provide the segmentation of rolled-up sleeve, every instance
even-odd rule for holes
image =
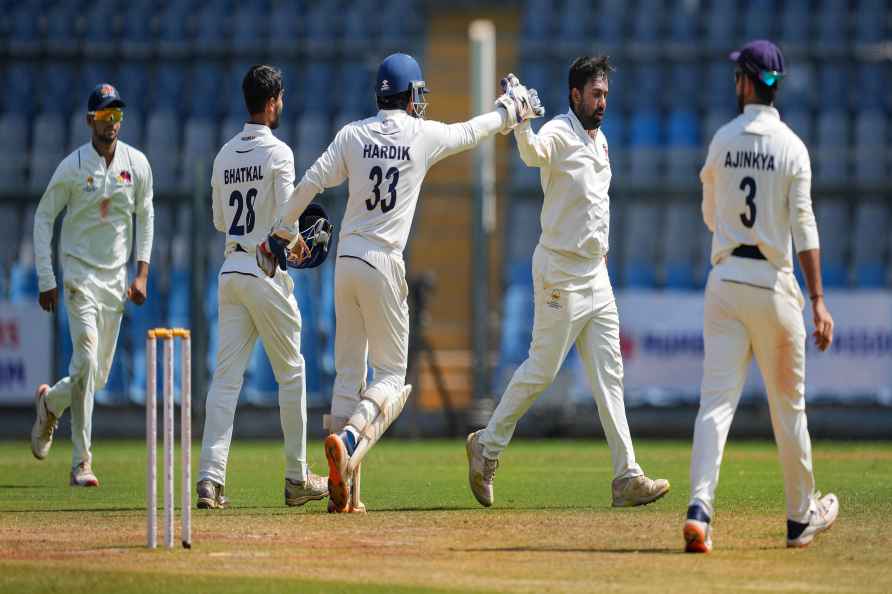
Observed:
[[[33,232],[33,241],[35,256],[35,262],[38,278],[38,286],[40,293],[57,287],[54,274],[52,259],[52,245],[54,225],[58,215],[68,204],[70,197],[67,162],[63,161],[57,168],[35,210]]]
[[[789,213],[792,233],[797,253],[820,248],[819,237],[811,199],[811,167],[807,150],[803,144],[796,159],[788,195]]]
[[[144,159],[143,166],[144,170],[138,181],[135,216],[136,220],[135,237],[136,248],[135,255],[136,260],[149,263],[153,244],[154,226],[153,185],[153,179],[151,167],[147,159]]]

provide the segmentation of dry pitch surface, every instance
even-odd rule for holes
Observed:
[[[496,507],[480,509],[468,490],[462,441],[410,442],[387,440],[367,460],[363,484],[369,515],[328,515],[320,501],[295,510],[282,504],[281,449],[277,442],[234,442],[227,490],[234,507],[228,511],[194,511],[194,549],[146,551],[144,499],[145,450],[139,441],[99,442],[95,449],[95,468],[103,485],[97,490],[74,489],[66,486],[70,445],[65,439],[56,444],[47,461],[34,461],[25,442],[0,443],[0,592],[189,592],[518,592],[892,592],[890,517],[892,509],[892,443],[815,444],[817,484],[840,495],[842,511],[836,526],[806,550],[785,550],[782,486],[776,454],[772,443],[730,443],[723,468],[715,527],[715,552],[707,557],[681,554],[680,530],[687,499],[689,443],[638,442],[638,458],[649,475],[670,478],[674,489],[665,499],[645,508],[614,510],[609,507],[609,452],[601,441],[516,442],[507,450],[496,478]],[[324,470],[320,443],[311,443],[311,468]]]

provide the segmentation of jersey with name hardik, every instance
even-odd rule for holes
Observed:
[[[212,179],[213,218],[216,229],[226,234],[226,259],[221,270],[256,274],[260,273],[255,261],[254,248],[265,240],[282,206],[289,198],[293,189],[295,176],[293,152],[288,145],[275,137],[268,126],[246,123],[243,129],[220,149],[214,161]],[[235,251],[236,244],[246,251]]]
[[[811,201],[811,169],[808,153],[804,144],[788,126],[782,122],[775,107],[760,105],[747,105],[743,113],[717,131],[710,145],[707,159],[699,175],[703,184],[703,215],[705,223],[714,234],[712,245],[712,261],[714,265],[724,260],[738,245],[757,245],[776,270],[786,272],[793,271],[791,235],[798,252],[819,248],[818,233]]]
[[[348,124],[341,129],[327,149],[307,171],[297,188],[302,194],[305,187],[310,195],[338,185],[349,177],[348,200],[339,236],[339,254],[375,260],[375,253],[401,255],[407,242],[422,183],[430,167],[445,157],[476,146],[479,142],[502,128],[505,117],[496,111],[476,117],[467,122],[448,124],[415,118],[403,110],[382,110],[375,116]]]

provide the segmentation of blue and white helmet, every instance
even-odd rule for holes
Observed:
[[[424,99],[424,94],[429,92],[425,85],[420,66],[411,55],[400,53],[395,53],[387,57],[378,68],[376,83],[376,96],[381,97],[386,97],[410,91],[414,114],[416,117],[423,118],[427,105]]]

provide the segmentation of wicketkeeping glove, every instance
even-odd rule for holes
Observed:
[[[518,124],[526,120],[545,116],[545,109],[540,100],[536,89],[528,89],[520,83],[519,79],[514,74],[510,73],[500,82],[504,93],[495,102],[496,107],[501,107],[506,110],[508,118],[505,134]]]

